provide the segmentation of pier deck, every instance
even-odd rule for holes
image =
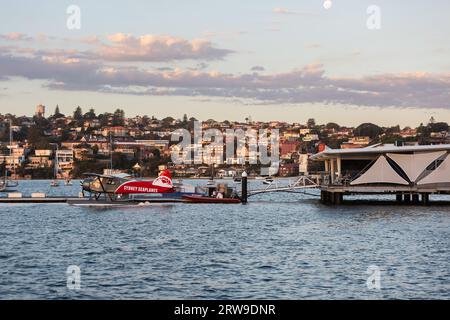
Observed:
[[[95,201],[95,200],[87,198],[71,197],[56,197],[36,198],[28,197],[16,198],[0,197],[0,204],[53,204],[57,203],[82,204],[109,204],[114,203],[120,205],[126,203],[123,201],[114,201],[114,202],[102,200]],[[128,204],[136,204],[148,202],[149,203],[169,203],[184,202],[184,199],[169,199],[159,198],[157,199],[137,200],[128,202]]]
[[[417,204],[428,205],[430,201],[430,196],[433,194],[450,194],[450,187],[418,187],[417,185],[413,186],[389,186],[385,185],[379,186],[361,186],[339,185],[323,185],[320,187],[321,191],[321,202],[325,204],[333,204],[338,205],[343,203],[344,199],[344,195],[395,195],[397,203]]]
[[[70,200],[81,199],[77,197],[52,197],[38,198],[26,197],[16,198],[0,197],[0,204],[4,204],[11,203],[9,204],[18,203],[27,203],[31,204],[35,203],[35,204],[39,203],[43,204],[48,203],[66,203]]]

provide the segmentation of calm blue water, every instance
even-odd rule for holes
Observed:
[[[338,207],[329,207],[319,204],[316,198],[308,195],[269,194],[250,199],[250,205],[152,205],[148,207],[106,210],[71,207],[65,204],[43,205],[0,205],[0,299],[41,299],[188,299],[373,299],[450,298],[450,206],[434,206],[430,207],[349,205]],[[34,191],[77,195],[80,185],[49,190],[49,182],[25,182],[20,185],[23,193]],[[78,265],[81,269],[81,289],[76,291],[69,290],[66,285],[66,270],[69,265]],[[366,285],[367,267],[377,265],[381,269],[380,290],[369,290]],[[260,182],[252,182],[252,188]]]

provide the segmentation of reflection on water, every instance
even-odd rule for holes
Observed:
[[[360,204],[332,207],[321,205],[315,196],[298,194],[270,194],[251,197],[249,205],[161,204],[129,208],[98,209],[73,207],[62,204],[48,205],[0,205],[0,298],[36,298],[40,299],[67,298],[97,299],[101,298],[186,299],[225,299],[376,298],[449,298],[450,206],[423,207],[387,205],[377,206]],[[73,187],[50,188],[48,182],[26,182],[21,182],[21,191],[26,194],[37,191],[58,194],[77,195],[80,186],[75,182]],[[71,291],[66,288],[66,268],[72,264],[81,267],[81,291]],[[381,290],[367,290],[367,270],[372,264],[381,268]]]

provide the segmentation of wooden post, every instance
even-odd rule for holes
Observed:
[[[411,194],[407,193],[405,193],[404,196],[404,202],[406,203],[410,203],[411,201]]]
[[[427,193],[422,193],[422,204],[425,205],[429,205],[429,194]]]
[[[242,193],[241,198],[242,204],[247,204],[248,200],[248,182],[247,173],[244,171],[242,174],[242,182],[241,180]]]
[[[338,205],[342,204],[343,200],[343,193],[339,192],[335,192],[334,195],[334,204]]]
[[[337,176],[338,180],[340,180],[342,176],[342,162],[341,157],[338,157],[337,160]]]
[[[331,184],[335,184],[334,183],[335,174],[334,174],[336,169],[334,167],[334,159],[329,160],[331,161]]]

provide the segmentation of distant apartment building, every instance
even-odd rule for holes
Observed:
[[[304,136],[310,133],[311,131],[311,129],[307,128],[301,128],[299,131],[300,135]]]
[[[128,129],[122,126],[116,126],[114,127],[107,127],[103,129],[102,133],[104,137],[106,137],[110,136],[110,134],[114,137],[124,137],[128,135]]]
[[[297,152],[300,145],[300,143],[295,141],[296,142],[287,141],[285,142],[281,142],[280,145],[280,156],[283,157],[288,156],[290,157],[292,153]]]
[[[57,150],[56,152],[56,156],[59,168],[62,171],[71,171],[73,168],[74,158],[74,154],[73,150]]]
[[[85,129],[92,128],[99,128],[101,127],[101,123],[100,120],[96,119],[87,119],[89,120],[85,120],[83,125]]]
[[[48,168],[52,167],[53,162],[50,158],[52,154],[52,150],[45,149],[43,150],[37,149],[39,150],[35,150],[34,155],[30,156],[28,156],[28,163],[26,166],[27,169],[31,169]]]
[[[362,148],[368,146],[370,143],[370,137],[366,136],[359,136],[349,139],[349,141],[342,144],[341,145],[341,149],[349,149]]]
[[[309,171],[309,159],[311,155],[312,154],[300,154],[299,157],[298,161],[299,173],[301,175],[308,175]]]
[[[404,128],[400,133],[400,135],[402,138],[406,138],[413,137],[417,136],[417,129],[408,128]]]
[[[370,142],[370,137],[366,136],[358,136],[351,138],[349,141],[349,143],[354,144],[367,146]]]
[[[9,171],[13,171],[19,169],[22,164],[25,160],[24,156],[10,155],[5,155],[0,154],[0,165],[2,165],[4,164],[6,169]]]
[[[44,105],[40,104],[36,107],[35,115],[39,117],[45,117],[45,113],[46,107]]]
[[[318,141],[319,139],[319,138],[318,134],[309,133],[304,136],[303,141],[307,142]]]
[[[29,155],[27,158],[28,162],[26,166],[27,169],[29,169],[48,168],[52,166],[52,161],[50,158],[52,154],[52,150],[48,150],[47,149],[43,150],[35,150],[34,155]]]
[[[289,130],[284,132],[283,131],[282,137],[287,140],[293,139],[297,139],[300,138],[300,134],[298,130]]]
[[[138,144],[141,144],[147,147],[155,148],[161,150],[159,151],[163,151],[168,150],[170,141],[168,140],[136,140],[137,145]]]
[[[281,177],[298,176],[299,174],[299,165],[295,163],[289,163],[287,164],[281,164],[279,168],[279,174]]]

